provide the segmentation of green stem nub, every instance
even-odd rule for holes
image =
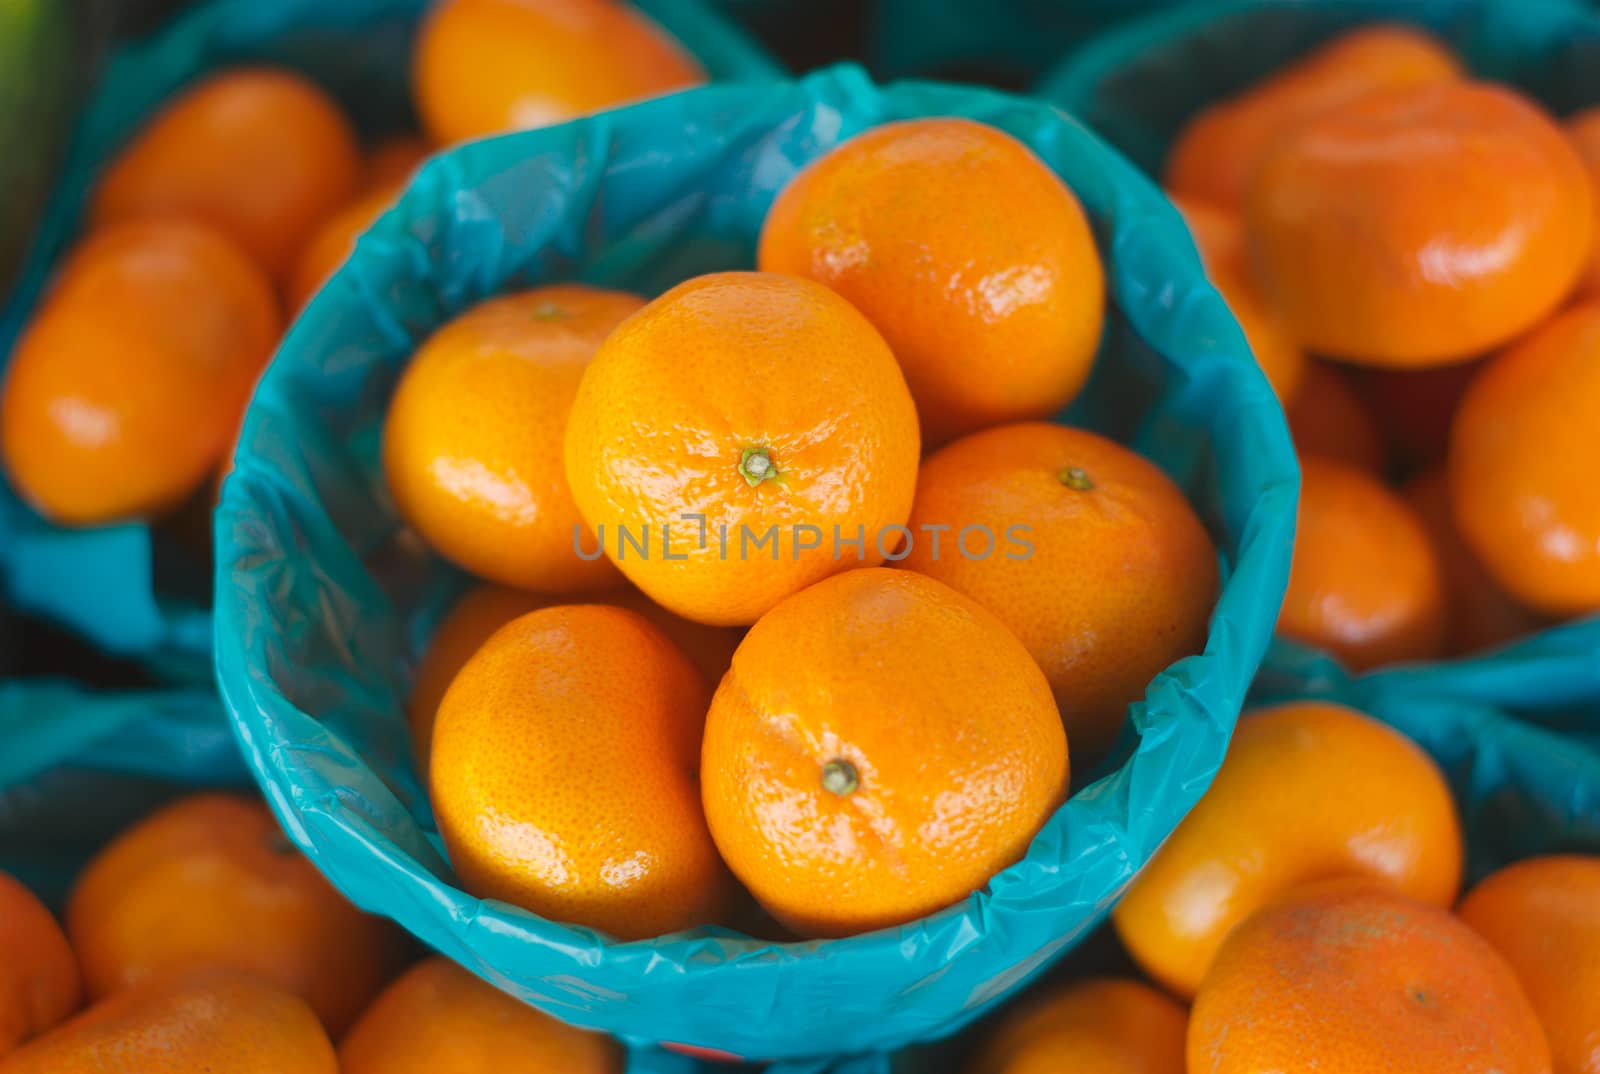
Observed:
[[[1094,483],[1085,470],[1078,467],[1069,467],[1059,472],[1058,477],[1061,482],[1068,487],[1080,491],[1085,491],[1095,488]]]
[[[769,449],[762,447],[748,447],[743,450],[738,470],[752,488],[763,482],[777,477],[779,472],[777,466],[772,460]]]
[[[859,778],[857,770],[847,759],[833,759],[823,766],[821,780],[823,788],[832,794],[843,797],[854,792],[859,787]]]
[[[554,302],[544,302],[535,307],[533,314],[535,319],[539,321],[552,321],[564,319],[567,315],[566,310]]]

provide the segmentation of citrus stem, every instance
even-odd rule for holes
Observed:
[[[823,788],[831,793],[842,797],[852,793],[859,787],[859,776],[857,770],[847,759],[833,759],[823,766],[821,780]]]
[[[1060,471],[1057,476],[1064,485],[1075,490],[1082,491],[1093,489],[1095,484],[1084,469],[1077,467],[1069,467]]]
[[[534,309],[533,315],[536,320],[543,321],[551,321],[563,319],[568,315],[561,306],[553,302],[543,302]]]
[[[763,482],[777,477],[779,473],[778,467],[772,460],[769,449],[762,447],[748,447],[743,450],[738,470],[752,488]]]

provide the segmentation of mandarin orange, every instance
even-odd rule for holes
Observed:
[[[66,1019],[77,1010],[82,1000],[82,987],[76,959],[59,925],[45,906],[21,882],[0,871],[0,1060],[14,1049]]]
[[[1381,479],[1388,468],[1384,440],[1375,417],[1369,406],[1350,384],[1347,372],[1326,362],[1311,360],[1307,365],[1300,389],[1286,408],[1286,415],[1297,452],[1301,458],[1319,457],[1346,464]]]
[[[401,187],[397,184],[372,187],[322,221],[305,247],[298,254],[285,286],[287,305],[292,310],[301,309],[353,252],[357,238],[395,203]]]
[[[1576,147],[1589,173],[1595,204],[1600,207],[1600,106],[1580,113],[1569,120],[1566,126],[1567,134]],[[1581,281],[1580,290],[1591,297],[1600,297],[1600,211],[1596,212],[1596,235],[1587,270]]]
[[[1095,978],[1079,981],[1054,994],[1033,1000],[1004,1018],[994,1035],[982,1046],[966,1068],[967,1074],[1056,1074],[1065,1070],[1075,1074],[1184,1074],[1186,1011],[1169,997],[1142,982],[1112,978]]]
[[[1052,415],[1075,397],[1086,379],[1100,339],[1104,314],[1104,273],[1087,218],[1074,193],[1019,140],[996,128],[961,118],[933,118],[886,124],[849,140],[808,165],[779,193],[762,228],[757,261],[763,270],[808,276],[839,292],[863,313],[885,337],[906,375],[929,447],[990,425]]]

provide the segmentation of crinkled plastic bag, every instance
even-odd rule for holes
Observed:
[[[412,128],[408,75],[412,36],[428,0],[205,0],[157,34],[122,48],[112,57],[76,128],[70,154],[15,291],[0,315],[0,365],[8,356],[57,264],[81,228],[83,208],[102,167],[172,94],[202,74],[242,61],[279,64],[302,70],[332,91],[365,135]],[[211,620],[204,596],[207,570],[172,545],[171,537],[141,522],[76,530],[53,526],[28,509],[0,477],[0,579],[9,602],[61,622],[110,651],[147,657],[151,666],[174,680],[196,682],[210,679]],[[739,31],[699,0],[633,0],[696,55],[715,79],[764,81],[780,74],[774,63]]]
[[[1191,115],[1219,97],[1236,92],[1337,33],[1375,21],[1405,21],[1427,28],[1452,46],[1476,76],[1509,83],[1533,95],[1559,116],[1600,102],[1600,14],[1569,0],[1364,0],[1229,0],[1193,5],[1131,23],[1083,48],[1043,82],[1039,94],[1082,118],[1143,167],[1158,172],[1170,143]],[[1600,614],[1542,631],[1487,653],[1454,660],[1380,668],[1353,679],[1332,660],[1280,639],[1267,658],[1269,677],[1281,693],[1295,680],[1311,691],[1342,698],[1402,697],[1502,709],[1526,720],[1571,733],[1600,734]]]
[[[291,835],[346,894],[512,993],[569,1021],[641,1040],[675,1042],[757,1059],[879,1050],[952,1032],[1032,977],[1086,934],[1212,778],[1274,622],[1286,579],[1298,476],[1282,414],[1220,298],[1207,285],[1175,210],[1125,161],[1055,108],[995,93],[918,83],[878,89],[855,67],[764,88],[709,87],[556,128],[471,144],[430,162],[298,321],[257,390],[216,521],[218,678],[249,762]],[[626,944],[462,892],[446,864],[409,751],[402,708],[417,647],[443,600],[462,583],[399,524],[376,457],[388,395],[415,346],[435,328],[483,297],[539,282],[574,279],[654,294],[697,272],[753,266],[756,236],[772,198],[803,164],[862,130],[889,120],[954,114],[993,124],[1023,139],[1078,193],[1094,224],[1114,299],[1104,346],[1088,391],[1069,416],[1132,442],[1183,485],[1218,537],[1225,581],[1205,650],[1160,674],[1136,706],[1119,752],[1039,833],[1025,858],[964,901],[915,923],[844,939],[781,945],[714,928]]]

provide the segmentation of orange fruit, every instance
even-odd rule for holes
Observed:
[[[637,613],[598,604],[549,607],[520,617],[496,632],[457,674],[438,709],[430,779],[435,815],[453,866],[468,892],[521,906],[545,918],[598,929],[628,941],[716,922],[731,904],[731,886],[707,831],[697,792],[698,752],[708,690],[692,663],[655,627]]]
[[[1420,520],[1398,495],[1365,472],[1327,459],[1303,457],[1301,493],[1292,567],[1277,626],[1283,635],[1332,653],[1352,670],[1363,671],[1389,663],[1434,658],[1442,653],[1446,628],[1444,581],[1438,557]]]
[[[1242,717],[1225,760],[1208,792],[1157,852],[1112,914],[1116,929],[1130,953],[1149,974],[1181,996],[1193,995],[1227,932],[1261,906],[1299,884],[1344,875],[1368,877],[1402,893],[1444,907],[1456,896],[1462,867],[1462,837],[1449,790],[1439,769],[1425,753],[1392,729],[1354,710],[1324,702],[1300,702],[1259,710]]]
[[[1308,361],[1300,389],[1286,408],[1286,415],[1298,455],[1302,458],[1320,457],[1345,464],[1381,478],[1387,467],[1383,438],[1370,407],[1352,388],[1345,371],[1324,362]]]
[[[1282,1071],[1333,1071],[1356,1074],[1550,1074],[1550,1052],[1528,1000],[1505,961],[1465,925],[1444,910],[1359,883],[1326,884],[1262,910],[1243,921],[1226,939],[1194,1002],[1189,1026],[1187,1070],[1212,1074],[1275,1074]]]
[[[3,1066],[6,1074],[260,1074],[338,1074],[334,1050],[321,1025],[302,999],[264,980],[232,968],[214,967],[157,978],[101,1001],[55,1031],[7,1057]]]
[[[1580,855],[1557,855],[1524,860],[1488,876],[1462,900],[1457,913],[1510,963],[1543,1026],[1553,1054],[1553,1074],[1600,1074],[1600,858]]]
[[[579,541],[580,516],[563,472],[562,447],[568,414],[586,367],[613,328],[644,304],[636,295],[572,284],[543,287],[487,299],[440,328],[417,350],[394,391],[383,434],[383,465],[399,514],[441,555],[480,577],[514,587],[561,594],[620,585],[616,569],[604,557],[582,558],[592,540]]]
[[[240,67],[211,76],[172,99],[121,152],[104,173],[92,200],[91,217],[96,227],[135,217],[182,215],[208,223],[232,238],[273,276],[281,279],[320,221],[357,193],[361,170],[360,152],[351,128],[335,102],[316,85],[294,72],[270,67]]]
[[[322,221],[306,246],[299,253],[284,289],[290,310],[300,310],[353,252],[358,237],[375,223],[382,214],[394,204],[400,193],[400,185],[396,183],[388,186],[372,187]]]
[[[566,439],[565,468],[578,507],[609,557],[648,597],[685,618],[716,625],[748,624],[792,592],[854,565],[879,562],[902,542],[915,486],[920,447],[916,411],[894,357],[870,323],[838,295],[806,279],[735,271],[698,277],[667,291],[611,333],[585,374],[571,409]]]
[[[437,626],[417,668],[407,710],[413,743],[423,769],[427,771],[434,722],[440,701],[460,669],[500,627],[526,613],[558,603],[559,599],[492,585],[481,585],[464,594]],[[624,608],[638,613],[650,621],[688,657],[705,678],[708,691],[714,688],[726,671],[741,635],[737,630],[694,623],[671,614],[631,588],[593,595],[587,601]]]
[[[82,998],[82,989],[76,959],[53,915],[30,891],[6,873],[0,871],[0,1059],[19,1046],[63,1021],[77,1010]]]
[[[145,220],[109,227],[75,248],[13,352],[0,405],[0,447],[11,482],[26,501],[49,520],[65,525],[95,525],[158,514],[175,507],[211,475],[231,442],[256,377],[276,343],[282,322],[270,281],[229,240],[201,225],[175,220]]]
[[[1533,609],[1554,616],[1577,615],[1600,609],[1600,497],[1595,494],[1594,473],[1600,465],[1600,443],[1594,432],[1600,421],[1600,301],[1575,306],[1489,362],[1469,387],[1455,416],[1448,464],[1452,502],[1461,535],[1498,583],[1514,598]]]
[[[1022,856],[1033,836],[1067,795],[1069,772],[1066,740],[1047,681],[1024,647],[993,615],[946,585],[915,572],[873,567],[839,574],[790,597],[764,616],[747,634],[710,705],[702,753],[702,795],[712,834],[728,866],[773,918],[802,936],[840,936],[901,924],[958,902]]]
[[[340,1074],[508,1074],[623,1074],[623,1049],[608,1037],[566,1025],[504,993],[443,958],[433,956],[412,967],[377,998],[341,1042],[338,1053]]]
[[[1409,471],[1432,466],[1446,459],[1453,416],[1470,382],[1482,368],[1482,362],[1467,362],[1422,369],[1353,368],[1355,386],[1376,419],[1388,452],[1398,465]]]
[[[429,145],[422,137],[413,135],[393,135],[380,140],[369,149],[366,157],[364,175],[364,190],[371,191],[390,189],[398,191],[407,183],[431,152]]]
[[[164,973],[198,967],[227,966],[252,973],[301,995],[335,1036],[343,1031],[384,983],[399,953],[397,937],[384,921],[365,915],[346,901],[284,837],[264,803],[229,794],[201,793],[176,801],[138,822],[101,850],[81,874],[67,907],[67,927],[92,999],[140,985]]]
[[[1263,161],[1247,201],[1246,224],[1254,277],[1300,343],[1319,353],[1377,366],[1420,368],[1469,358],[1520,335],[1550,314],[1572,289],[1589,253],[1594,200],[1581,161],[1553,121],[1528,100],[1505,88],[1462,81],[1375,93],[1310,120],[1283,138]]]
[[[1216,552],[1206,530],[1180,490],[1158,467],[1118,444],[1088,431],[1043,423],[1021,423],[978,432],[947,445],[923,462],[910,524],[914,538],[902,565],[939,579],[988,609],[1017,636],[1045,672],[1076,756],[1099,755],[1115,741],[1130,704],[1141,699],[1149,682],[1168,665],[1203,648],[1219,583]]]
[[[893,122],[859,135],[807,165],[778,195],[763,225],[757,257],[761,269],[811,277],[843,295],[879,329],[897,357],[916,401],[925,441],[932,447],[982,427],[1054,414],[1074,398],[1087,378],[1102,332],[1105,290],[1102,265],[1087,218],[1072,191],[1019,140],[996,128],[956,117]]]
[[[1184,1074],[1186,1011],[1166,995],[1138,981],[1109,978],[1081,980],[1046,998],[1037,999],[1004,1018],[996,1032],[966,1067],[967,1074],[1056,1074],[1065,1070],[1077,1074]]]
[[[1248,270],[1242,225],[1235,215],[1206,202],[1170,195],[1172,201],[1180,211],[1198,248],[1209,280],[1219,292],[1243,331],[1253,354],[1280,400],[1296,400],[1308,359],[1265,302]]]
[[[444,146],[498,132],[544,126],[706,82],[705,71],[673,38],[628,4],[612,0],[444,0],[434,5],[420,30],[413,59],[413,96],[424,127],[435,144]]]
[[[1573,116],[1566,125],[1567,134],[1574,144],[1588,171],[1596,205],[1600,205],[1600,107],[1595,107]],[[1591,296],[1600,296],[1600,212],[1596,213],[1596,234],[1587,270],[1580,283],[1580,291]]]
[[[1425,33],[1405,25],[1377,24],[1341,35],[1282,68],[1278,73],[1234,96],[1205,107],[1185,127],[1173,144],[1165,167],[1164,185],[1183,196],[1208,201],[1224,208],[1239,210],[1263,156],[1287,133],[1317,115],[1379,89],[1426,85],[1460,78],[1459,64],[1443,45]]]
[[[1492,648],[1539,630],[1545,623],[1506,595],[1462,540],[1457,530],[1451,505],[1447,476],[1442,467],[1434,467],[1415,478],[1407,486],[1403,495],[1428,534],[1436,553],[1445,590],[1447,611],[1446,651],[1451,654],[1466,654]]]

